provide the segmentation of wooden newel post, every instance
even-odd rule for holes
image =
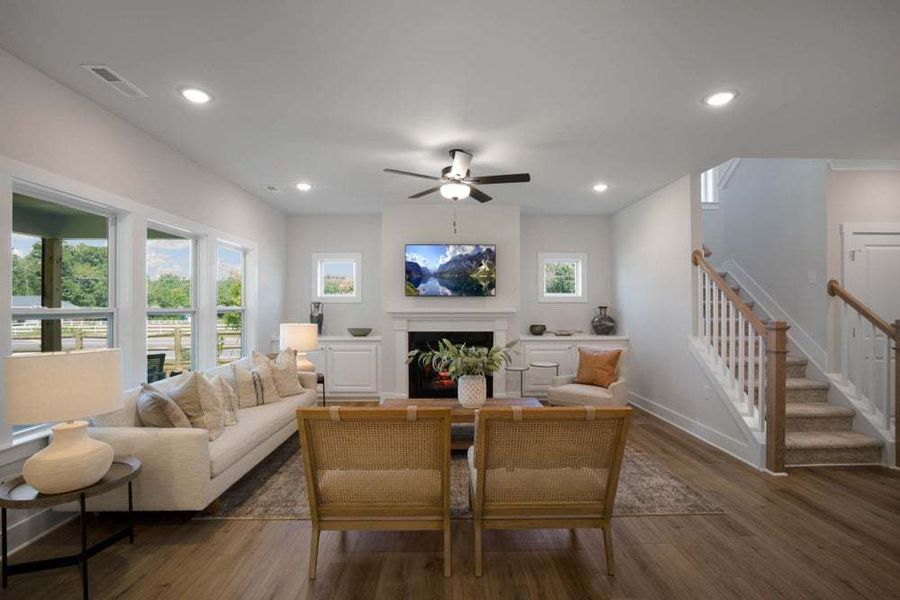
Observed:
[[[894,424],[895,434],[895,466],[900,467],[900,318],[894,321],[894,349],[895,353],[894,372],[894,410],[895,420]],[[887,357],[888,369],[890,366],[890,357]]]
[[[766,353],[766,467],[770,472],[780,473],[785,471],[785,421],[786,387],[787,333],[789,326],[783,321],[770,322],[766,324],[767,330]]]

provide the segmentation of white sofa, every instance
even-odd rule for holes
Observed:
[[[88,435],[112,445],[116,456],[135,456],[142,461],[142,473],[134,482],[134,509],[140,511],[191,511],[204,509],[259,462],[297,431],[296,409],[316,404],[316,373],[301,372],[300,377],[304,392],[273,403],[239,410],[238,424],[227,427],[217,440],[210,442],[205,429],[143,427],[137,412],[137,400],[140,387],[124,392],[124,409],[94,419]],[[89,500],[88,509],[94,511],[121,511],[127,509],[127,491],[123,488]],[[156,388],[165,391],[181,382],[184,375],[153,383]],[[205,372],[211,377],[228,370],[231,366],[225,365]]]

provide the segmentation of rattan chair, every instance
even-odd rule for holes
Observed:
[[[470,492],[474,515],[475,575],[482,575],[482,529],[556,528],[599,528],[603,530],[608,574],[614,574],[614,559],[610,525],[628,428],[629,408],[600,408],[584,407],[545,408],[499,407],[482,409],[478,415],[474,447],[469,448]]]
[[[353,408],[332,406],[327,408],[307,408],[298,410],[298,422],[304,462],[312,525],[308,578],[315,579],[319,535],[322,530],[443,530],[444,575],[450,577],[450,409],[413,407],[393,409],[377,407]]]

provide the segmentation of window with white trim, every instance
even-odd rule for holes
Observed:
[[[195,270],[196,240],[189,233],[160,225],[153,225],[147,229],[146,259],[147,315],[146,337],[147,341],[148,365],[153,364],[153,356],[165,355],[163,370],[166,376],[194,368],[196,354],[196,307]],[[148,367],[148,380],[156,377],[150,373]]]
[[[361,302],[361,253],[314,253],[312,257],[312,288],[314,299],[325,303],[356,302]]]
[[[56,193],[27,189],[14,189],[12,207],[11,263],[11,352],[41,352],[112,347],[114,342],[113,265],[115,230],[115,217],[91,204]],[[20,435],[44,425],[15,425],[13,434]]]
[[[246,260],[245,250],[238,246],[225,242],[219,241],[217,245],[217,263],[216,294],[217,311],[216,334],[216,350],[217,364],[223,364],[236,360],[246,353],[245,334],[246,310],[245,286],[246,276],[245,264]]]
[[[582,253],[540,253],[539,258],[539,302],[586,302],[586,285],[585,278],[587,255]]]
[[[701,205],[708,208],[718,205],[718,190],[716,178],[716,169],[714,168],[703,172],[701,175]]]

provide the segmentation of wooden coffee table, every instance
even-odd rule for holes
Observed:
[[[419,399],[414,398],[410,399],[386,399],[380,404],[385,407],[402,408],[413,406],[447,408],[451,409],[451,421],[454,425],[451,434],[451,449],[456,450],[465,450],[472,444],[474,431],[473,426],[478,409],[463,407],[456,399],[446,398],[439,399],[427,398]],[[542,407],[541,403],[536,398],[489,398],[484,406],[489,407],[519,406],[527,408]]]

